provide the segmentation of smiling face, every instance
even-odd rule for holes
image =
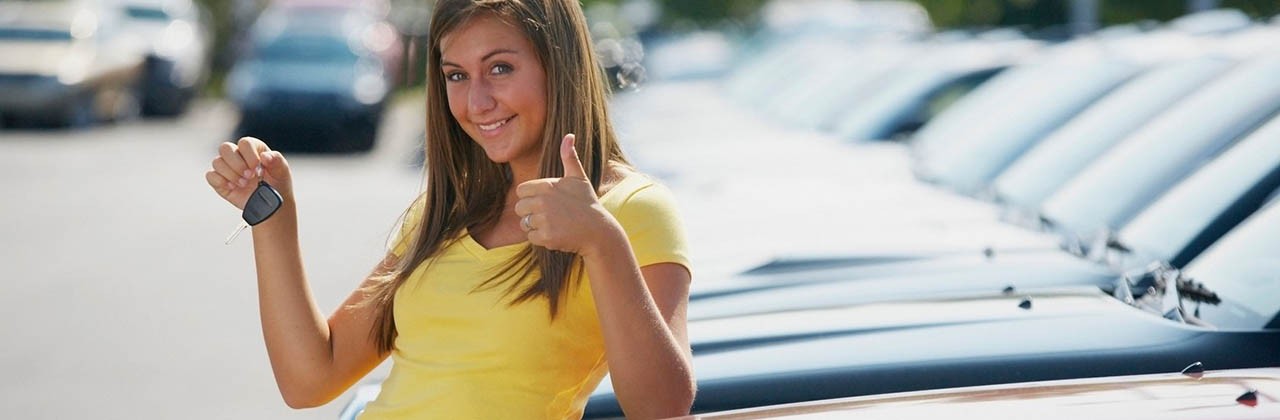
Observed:
[[[491,14],[483,13],[474,17],[454,31],[441,38],[441,65],[450,112],[463,129],[485,152],[492,161],[527,168],[537,168],[541,154],[541,145],[546,118],[546,75],[534,46],[517,27]]]

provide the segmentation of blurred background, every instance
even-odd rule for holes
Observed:
[[[336,418],[351,394],[314,410],[287,409],[276,391],[260,336],[250,238],[223,245],[239,214],[210,191],[203,178],[220,142],[254,135],[286,153],[295,172],[304,255],[316,299],[326,313],[342,300],[380,259],[399,216],[422,185],[424,50],[431,0],[0,0],[0,192],[0,305],[7,315],[0,322],[1,406],[11,418]],[[916,250],[968,245],[976,249],[1006,244],[1001,233],[949,224],[957,220],[990,219],[987,208],[963,202],[917,200],[916,191],[1010,202],[992,183],[1032,142],[972,152],[1000,158],[980,164],[933,158],[960,155],[940,137],[1004,137],[998,130],[971,132],[1005,116],[1016,121],[1020,105],[953,108],[999,76],[1046,62],[1078,78],[1043,79],[1005,88],[1070,109],[1023,108],[1056,118],[1037,126],[1009,129],[1039,139],[1135,73],[1212,49],[1240,59],[1280,45],[1272,33],[1243,36],[1258,27],[1275,28],[1280,2],[1255,0],[935,0],[901,1],[809,0],[583,0],[600,58],[615,88],[613,115],[637,166],[665,181],[678,196],[695,249],[696,280],[713,282],[786,255],[826,255],[854,250]],[[1108,40],[1108,52],[1130,67],[1075,73],[1061,47],[1083,39]],[[1046,221],[1045,213],[1005,210],[1002,217],[1033,225]],[[1081,224],[1072,238],[1078,249],[1097,239],[1094,225]],[[1174,31],[1198,41],[1156,41],[1135,35]],[[1032,90],[1057,86],[1065,96],[1034,96]],[[1182,94],[1208,80],[1179,78]],[[1034,209],[1049,196],[1043,190],[1027,200]],[[948,205],[945,217],[923,211]],[[1012,246],[1042,243],[1019,236]]]

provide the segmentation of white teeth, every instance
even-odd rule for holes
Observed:
[[[509,118],[487,125],[483,124],[479,125],[479,128],[485,131],[489,131],[494,130],[500,127],[506,123],[509,119]]]

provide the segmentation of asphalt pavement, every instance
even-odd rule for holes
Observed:
[[[320,408],[294,411],[285,406],[276,389],[263,344],[259,324],[251,244],[247,231],[229,246],[222,242],[239,222],[239,213],[210,190],[203,178],[220,142],[229,137],[238,114],[224,102],[203,101],[181,119],[135,121],[83,130],[0,130],[0,295],[0,338],[0,373],[0,417],[34,419],[115,418],[178,419],[335,419],[348,396]],[[321,310],[330,311],[352,290],[382,256],[395,223],[420,186],[420,169],[413,164],[422,124],[420,100],[407,99],[389,111],[375,151],[359,155],[287,154],[294,172],[302,244],[308,277]]]

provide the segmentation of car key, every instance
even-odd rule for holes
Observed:
[[[229,245],[246,228],[257,225],[271,217],[281,206],[283,201],[281,196],[273,187],[260,177],[258,185],[248,199],[242,211],[242,222],[226,240],[225,244]],[[258,171],[260,176],[261,169],[259,166]]]

